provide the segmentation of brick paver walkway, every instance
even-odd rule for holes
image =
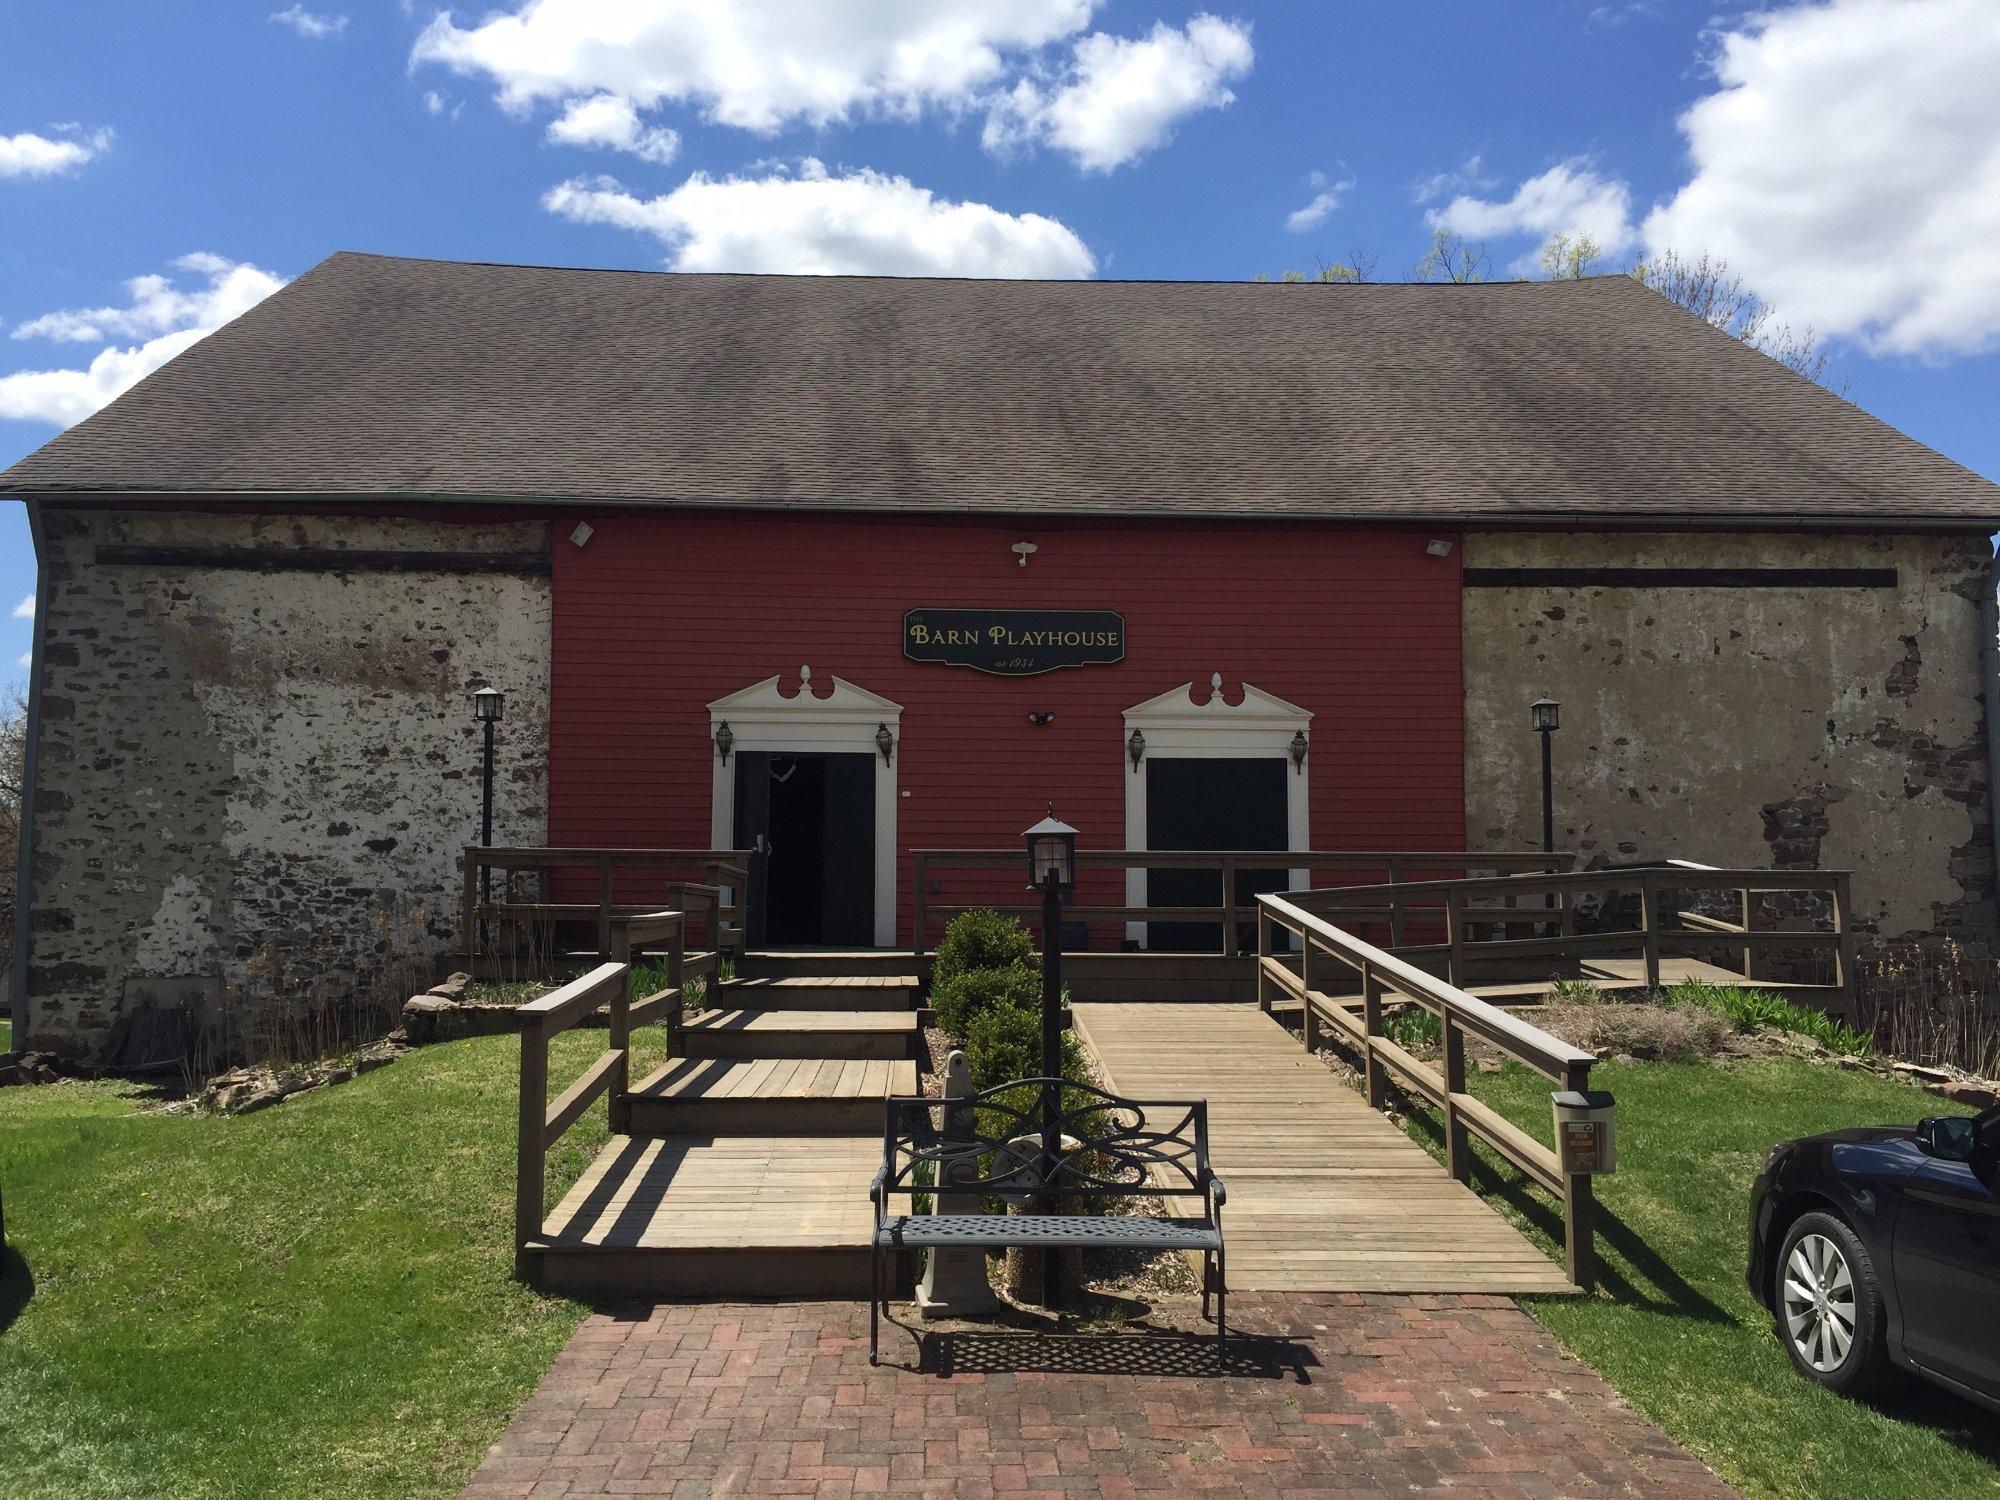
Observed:
[[[1598,1375],[1564,1355],[1540,1326],[1504,1297],[1265,1293],[1232,1299],[1232,1320],[1246,1332],[1228,1373],[1218,1375],[1212,1341],[1173,1334],[1046,1335],[1009,1329],[928,1333],[921,1352],[906,1332],[885,1326],[883,1366],[867,1365],[866,1308],[850,1304],[676,1304],[594,1316],[582,1327],[477,1472],[465,1496],[792,1494],[917,1494],[962,1497],[1050,1492],[1117,1496],[1148,1492],[1413,1494],[1437,1490],[1480,1496],[1728,1495],[1734,1493],[1623,1402]]]

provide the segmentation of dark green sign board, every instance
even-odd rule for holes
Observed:
[[[1125,655],[1125,625],[1121,615],[1107,611],[940,609],[916,609],[904,615],[904,653],[909,659],[970,667],[993,675],[1018,676],[1034,675],[1066,667],[1117,663]]]

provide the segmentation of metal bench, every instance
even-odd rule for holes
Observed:
[[[883,1162],[871,1186],[873,1209],[870,1364],[877,1362],[879,1320],[889,1297],[883,1262],[903,1250],[1037,1248],[1053,1253],[1073,1247],[1195,1251],[1203,1256],[1203,1317],[1214,1299],[1218,1353],[1226,1346],[1226,1285],[1221,1213],[1227,1192],[1209,1162],[1206,1101],[1143,1101],[1123,1098],[1088,1085],[1064,1082],[1054,1136],[1061,1144],[1045,1184],[1040,1146],[1042,1078],[1002,1084],[961,1098],[888,1097]],[[951,1195],[995,1195],[1013,1199],[1200,1198],[1199,1218],[1077,1213],[889,1213],[893,1198],[937,1194],[941,1189]]]

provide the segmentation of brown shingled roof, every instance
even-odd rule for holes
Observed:
[[[1470,286],[998,281],[693,275],[470,264],[338,253],[0,476],[0,494],[487,499],[917,511],[1455,520],[1925,522],[1990,526],[2000,514],[2000,489],[1622,277]]]

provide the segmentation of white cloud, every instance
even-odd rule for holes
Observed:
[[[187,290],[175,288],[167,277],[149,274],[127,283],[132,299],[127,306],[50,313],[23,324],[14,331],[15,337],[43,336],[65,341],[106,343],[85,367],[26,371],[0,376],[0,418],[46,422],[66,426],[94,412],[210,332],[284,285],[282,279],[258,268],[203,252],[179,258],[174,267],[206,278],[206,284]],[[141,337],[145,341],[128,348],[108,344],[115,337]]]
[[[1523,182],[1507,201],[1491,201],[1464,194],[1426,215],[1427,222],[1474,240],[1533,234],[1538,245],[1556,234],[1587,234],[1608,255],[1617,255],[1635,243],[1630,191],[1625,182],[1599,174],[1587,158],[1573,158]],[[1516,268],[1531,272],[1536,262],[1532,254]]]
[[[1335,180],[1323,172],[1315,171],[1308,175],[1307,185],[1318,190],[1307,203],[1286,216],[1286,228],[1293,232],[1303,232],[1318,227],[1339,207],[1344,197],[1356,184],[1351,175]]]
[[[680,137],[670,128],[644,125],[632,103],[616,95],[605,93],[571,101],[562,114],[547,126],[547,139],[560,144],[623,150],[658,164],[668,164],[679,151]]]
[[[1085,170],[1111,171],[1164,144],[1184,115],[1228,106],[1235,98],[1227,84],[1247,74],[1255,60],[1247,25],[1205,14],[1192,18],[1183,31],[1157,22],[1149,35],[1136,41],[1095,32],[1076,41],[1068,67],[1061,79],[1047,84],[1025,77],[992,102],[982,139],[989,150],[1004,151],[1041,140],[1070,154]]]
[[[233,262],[208,252],[195,252],[173,261],[173,269],[206,278],[204,283],[190,288],[176,287],[169,275],[147,274],[125,282],[130,299],[126,305],[57,311],[24,321],[12,330],[13,339],[41,337],[63,342],[106,342],[115,337],[151,335],[195,327],[211,330],[247,310],[283,284],[281,279],[250,264]]]
[[[576,222],[609,224],[654,235],[670,248],[669,264],[678,270],[1049,278],[1080,278],[1094,271],[1095,261],[1078,237],[1060,222],[1035,213],[1009,214],[984,204],[943,200],[903,178],[863,169],[834,175],[810,157],[794,173],[772,168],[765,176],[713,178],[699,171],[666,196],[638,198],[611,179],[576,179],[551,189],[543,201],[548,210]]]
[[[339,36],[346,28],[350,19],[346,14],[332,15],[312,12],[300,4],[294,4],[285,10],[272,13],[269,18],[272,22],[288,26],[302,36],[315,41]]]
[[[445,11],[419,35],[411,60],[493,80],[503,104],[518,111],[539,102],[608,92],[645,110],[670,101],[697,105],[709,120],[767,133],[794,121],[824,126],[863,112],[910,116],[929,106],[966,107],[1002,80],[1016,60],[1083,29],[1095,0],[936,0],[891,5],[869,0],[518,0],[514,7],[461,29]]]
[[[36,596],[30,592],[12,611],[13,618],[19,619],[32,620],[35,614]]]
[[[17,660],[17,666],[19,669],[26,670],[31,668],[33,659],[32,654],[32,650],[28,652],[23,652]]]
[[[1499,180],[1482,173],[1482,156],[1475,154],[1468,157],[1459,167],[1433,174],[1412,184],[1411,191],[1413,201],[1419,204],[1428,203],[1445,196],[1489,191]]]
[[[26,132],[0,137],[0,178],[53,176],[72,171],[107,149],[113,138],[113,132],[107,128],[85,131],[75,126],[51,127],[55,134],[47,136]]]
[[[1895,353],[1977,352],[2000,343],[2000,86],[2000,6],[1989,0],[1833,0],[1750,16],[1721,37],[1712,64],[1717,87],[1680,117],[1693,174],[1643,225],[1649,248],[1721,256],[1788,321]]]

